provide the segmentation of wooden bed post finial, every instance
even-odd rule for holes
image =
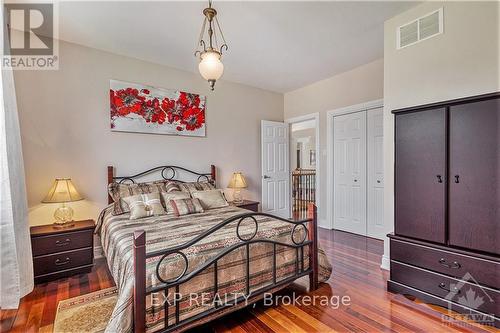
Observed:
[[[146,314],[145,312],[146,290],[146,234],[144,230],[134,232],[133,246],[134,256],[134,277],[135,275],[134,288],[133,313],[133,324],[135,333],[144,333],[146,328],[145,324]]]
[[[216,169],[215,165],[211,165],[211,178],[214,186],[216,186]]]
[[[108,187],[114,180],[114,167],[112,166],[108,166],[107,169],[107,181]],[[114,203],[113,202],[113,198],[108,194],[108,204]]]
[[[317,225],[317,206],[313,203],[308,203],[307,216],[311,221],[308,228],[309,240],[311,240],[310,249],[310,264],[313,271],[309,274],[310,284],[310,291],[315,291],[318,287],[318,271],[319,267],[318,262],[318,248]]]

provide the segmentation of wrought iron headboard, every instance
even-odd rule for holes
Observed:
[[[135,183],[135,180],[144,176],[159,172],[161,177],[165,180],[173,180],[181,182],[185,182],[182,180],[177,178],[177,171],[181,171],[192,175],[197,176],[196,181],[207,181],[211,183],[215,186],[216,184],[216,169],[214,165],[211,165],[210,173],[201,173],[184,168],[178,166],[169,165],[165,166],[159,166],[136,174],[128,176],[115,176],[115,170],[114,166],[107,166],[107,175],[108,185],[114,182],[122,183],[127,182]],[[108,203],[110,204],[114,201],[108,193]]]

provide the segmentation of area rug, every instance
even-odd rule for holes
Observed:
[[[61,301],[59,302],[54,323],[54,333],[95,333],[104,331],[117,301],[117,291],[116,286],[91,293]]]

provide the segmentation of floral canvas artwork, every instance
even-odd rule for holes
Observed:
[[[110,112],[111,130],[116,131],[162,134],[193,136],[205,136],[205,109],[206,97],[191,93],[167,89],[158,88],[114,80],[110,80]]]

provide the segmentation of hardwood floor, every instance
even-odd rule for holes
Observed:
[[[388,272],[380,270],[380,262],[383,251],[383,245],[381,241],[337,231],[321,229],[319,233],[321,246],[327,254],[333,267],[333,273],[327,284],[321,284],[320,288],[313,293],[307,293],[301,286],[293,286],[282,291],[279,295],[305,295],[346,296],[350,297],[350,305],[340,305],[337,309],[333,306],[307,305],[301,302],[294,305],[283,302],[277,306],[269,307],[259,303],[254,307],[249,307],[215,321],[196,330],[200,332],[288,332],[458,332],[499,332],[495,328],[481,325],[472,322],[446,323],[442,321],[442,309],[410,300],[403,296],[389,293],[385,290]],[[18,310],[1,310],[1,332],[51,332],[58,302],[65,299],[110,287],[114,285],[105,260],[99,259],[91,273],[37,285],[34,291],[23,299]]]

